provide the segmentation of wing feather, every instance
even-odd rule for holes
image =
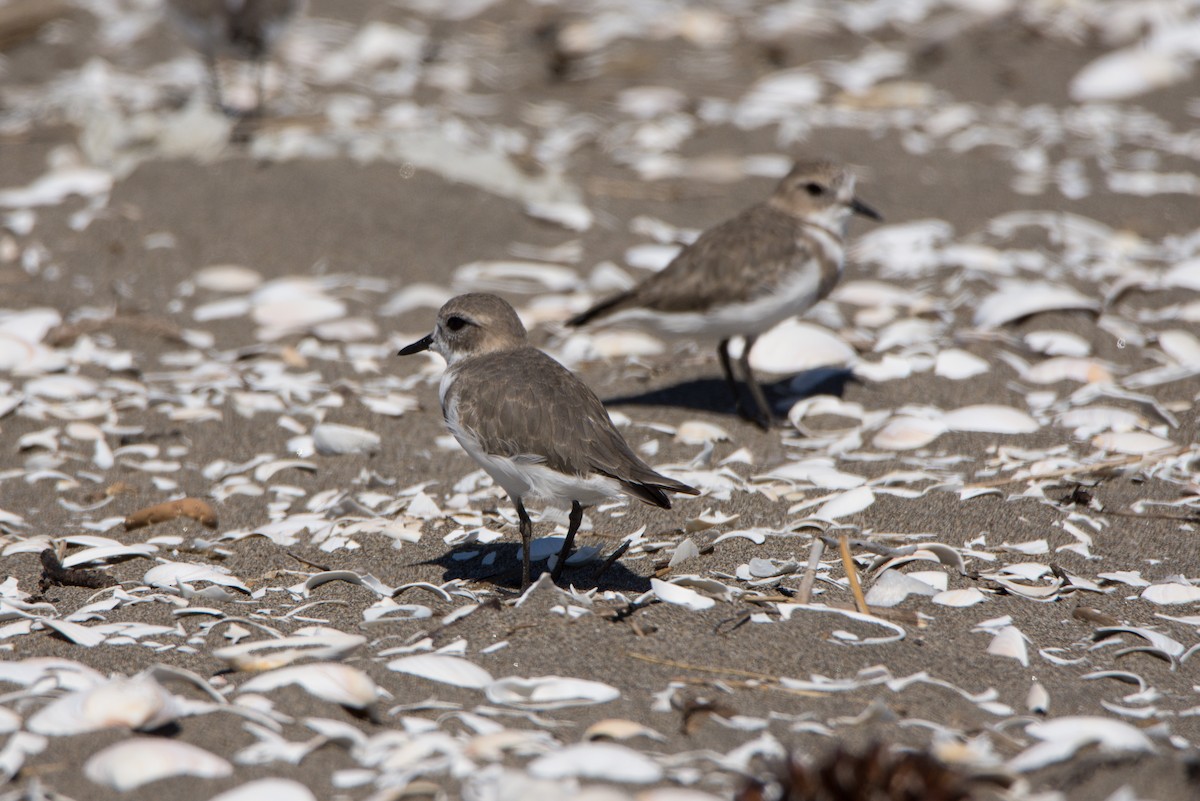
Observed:
[[[644,501],[668,508],[671,504],[663,490],[697,494],[693,488],[655,472],[635,455],[612,422],[599,398],[578,377],[547,355],[531,347],[505,352],[501,358],[478,357],[462,362],[449,391],[448,403],[454,403],[459,425],[473,432],[490,454],[508,457],[533,459],[558,472],[581,477],[598,474],[616,479],[628,492]]]

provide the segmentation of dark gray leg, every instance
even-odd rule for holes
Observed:
[[[215,45],[210,42],[205,48],[202,54],[209,79],[210,98],[216,110],[226,113],[218,69]]]
[[[250,116],[259,116],[264,112],[265,104],[265,72],[266,60],[265,55],[260,55],[255,57],[253,61],[256,81],[256,97],[254,109],[250,112]]]
[[[728,351],[729,340],[725,339],[718,344],[718,354],[727,385],[735,403],[736,410],[741,417],[748,420],[752,419],[743,405],[740,390],[732,368],[732,363]]]
[[[531,558],[530,554],[532,535],[532,522],[520,498],[513,498],[514,504],[519,517],[519,527],[522,540],[522,591],[526,590],[531,584]]]
[[[769,430],[774,417],[761,386],[757,381],[754,375],[749,362],[749,355],[757,337],[746,337],[745,344],[739,362],[745,381],[758,409],[758,415],[754,421],[765,430]]]
[[[582,520],[583,512],[583,506],[577,501],[573,501],[569,517],[568,530],[558,557],[552,576],[553,582],[558,583],[565,568],[567,559],[571,554],[573,547],[573,542]]]

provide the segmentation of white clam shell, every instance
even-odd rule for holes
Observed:
[[[389,670],[407,674],[454,686],[472,689],[484,689],[495,681],[494,677],[486,670],[463,658],[440,654],[423,654],[394,660],[386,664]]]
[[[215,292],[238,293],[251,292],[263,284],[262,274],[245,266],[230,264],[220,264],[205,267],[199,270],[194,274],[193,279],[197,287]]]
[[[304,785],[294,780],[281,778],[265,778],[252,781],[213,797],[210,801],[289,801],[317,801],[316,796]]]
[[[963,608],[975,605],[986,600],[984,593],[974,587],[956,590],[948,590],[937,594],[931,599],[935,604],[956,608]]]
[[[313,444],[318,454],[331,455],[364,454],[376,451],[381,447],[382,439],[378,434],[362,428],[340,424],[322,423],[312,429]]]
[[[1025,343],[1033,350],[1048,356],[1065,356],[1081,358],[1090,355],[1092,349],[1090,343],[1085,339],[1073,333],[1062,331],[1047,330],[1030,332],[1024,336]]]
[[[949,349],[937,353],[934,369],[935,375],[953,380],[961,380],[983,374],[990,370],[990,365],[984,360],[965,351],[957,349]]]
[[[857,357],[854,349],[839,337],[822,327],[793,318],[782,322],[761,336],[755,343],[750,355],[750,364],[754,370],[772,374],[789,375],[819,367],[848,365]]]
[[[1172,582],[1161,584],[1154,584],[1146,587],[1140,595],[1142,599],[1158,605],[1169,605],[1193,603],[1200,602],[1200,587]]]
[[[647,755],[620,744],[596,742],[576,744],[542,756],[530,763],[528,769],[531,775],[545,779],[585,778],[626,783],[647,784],[662,780],[664,773],[663,768]]]
[[[1070,82],[1070,97],[1077,102],[1121,100],[1143,94],[1186,79],[1191,71],[1190,62],[1179,54],[1140,47],[1112,51],[1097,58],[1081,69]]]
[[[816,512],[814,516],[824,520],[836,520],[863,511],[874,503],[875,495],[869,487],[861,486],[839,494],[824,503]]]
[[[525,678],[511,677],[497,680],[485,689],[489,702],[534,710],[550,710],[603,703],[619,698],[621,694],[617,688],[599,682],[554,676]]]
[[[324,660],[341,658],[359,648],[367,642],[367,637],[335,631],[329,631],[318,634],[277,638],[237,644],[212,651],[213,656],[225,662],[235,669],[247,671],[258,671],[271,670],[306,658]]]
[[[594,222],[594,215],[588,207],[578,203],[562,202],[532,202],[525,205],[525,213],[536,219],[556,224],[570,231],[583,232],[589,231]]]
[[[461,266],[454,273],[453,286],[464,291],[493,291],[523,294],[537,294],[545,292],[565,292],[573,289],[582,282],[575,270],[567,266],[527,261],[478,261]]]
[[[712,442],[728,441],[730,437],[729,433],[723,428],[714,424],[696,420],[691,420],[683,423],[677,428],[674,437],[677,442],[689,445],[702,445]]]
[[[1117,432],[1101,434],[1093,438],[1092,444],[1096,447],[1108,452],[1133,455],[1146,454],[1175,447],[1175,443],[1171,441],[1146,432]]]
[[[174,697],[151,677],[139,675],[131,678],[117,678],[96,686],[77,691],[53,701],[29,718],[26,726],[31,732],[53,736],[75,735],[110,728],[153,729],[172,721],[179,714],[180,706]]]
[[[890,450],[909,450],[923,447],[936,439],[947,431],[948,427],[940,420],[907,416],[899,416],[893,418],[878,431],[872,440],[873,446]]]
[[[297,685],[315,697],[351,708],[363,709],[385,694],[364,671],[349,666],[333,663],[314,663],[304,665],[284,667],[260,674],[243,683],[239,688],[239,693],[254,692],[263,692],[289,685]]]
[[[93,755],[84,765],[84,773],[92,782],[105,785],[121,792],[129,791],[156,780],[181,776],[191,776],[201,778],[223,778],[232,774],[234,768],[228,761],[205,750],[182,741],[160,738],[136,738],[119,742]]]
[[[960,408],[946,413],[941,421],[949,428],[956,431],[1010,434],[1032,433],[1040,429],[1040,424],[1027,414],[1011,407],[987,404],[981,404]]]

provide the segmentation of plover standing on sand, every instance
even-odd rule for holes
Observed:
[[[685,248],[663,269],[631,289],[599,303],[568,321],[573,327],[601,319],[612,325],[631,325],[665,336],[717,341],[722,368],[740,414],[767,429],[774,416],[749,364],[749,353],[757,337],[783,320],[805,311],[827,295],[839,278],[843,268],[845,228],[853,212],[881,221],[880,214],[854,197],[855,178],[844,166],[828,161],[801,161],[783,178],[769,199],[704,232],[695,242]],[[746,339],[739,361],[744,380],[758,410],[753,418],[743,406],[728,350],[729,340],[736,335]]]
[[[586,507],[623,493],[663,508],[671,508],[668,491],[696,495],[699,490],[655,472],[635,455],[612,422],[598,397],[573,373],[546,354],[527,344],[525,329],[513,308],[501,298],[487,294],[464,294],[451,299],[440,308],[434,332],[400,350],[400,356],[431,350],[446,358],[447,367],[440,384],[441,405],[448,428],[467,453],[508,493],[518,513],[522,543],[522,589],[530,585],[530,550],[533,524],[522,502],[530,495],[552,502],[570,501],[569,527],[551,578],[559,580]]]
[[[169,17],[180,29],[191,46],[201,53],[208,68],[215,106],[226,112],[218,71],[218,59],[224,57],[253,62],[256,70],[256,104],[253,111],[261,110],[264,90],[263,83],[264,62],[287,24],[304,10],[308,0],[168,0],[167,7]]]

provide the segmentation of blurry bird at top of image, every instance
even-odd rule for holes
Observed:
[[[289,23],[304,11],[308,0],[168,0],[166,8],[168,17],[181,32],[188,43],[202,55],[208,71],[213,102],[220,110],[232,115],[262,112],[265,100],[265,81],[266,63]],[[221,62],[226,59],[249,63],[253,66],[255,87],[253,104],[230,104],[221,80]]]

